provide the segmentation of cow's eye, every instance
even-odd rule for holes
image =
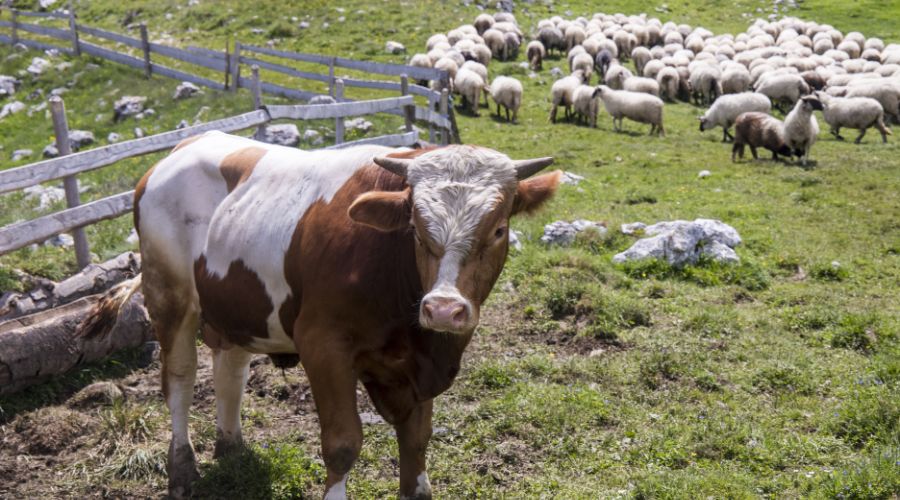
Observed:
[[[506,233],[507,229],[506,227],[500,227],[495,230],[495,237],[496,239],[500,239],[504,237]]]

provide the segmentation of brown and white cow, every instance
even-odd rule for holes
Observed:
[[[320,421],[323,459],[327,468],[326,495],[328,499],[346,497],[346,478],[362,447],[362,429],[357,410],[356,387],[361,380],[380,414],[395,427],[400,448],[400,497],[430,498],[431,490],[426,471],[425,452],[431,433],[432,399],[447,389],[459,371],[461,356],[479,322],[479,311],[502,269],[507,254],[509,216],[534,209],[552,196],[560,180],[560,171],[528,178],[552,162],[551,157],[517,162],[489,148],[459,146],[402,152],[384,147],[365,146],[345,150],[304,152],[215,132],[186,140],[142,178],[136,189],[134,215],[143,257],[142,289],[161,349],[163,393],[172,418],[172,439],[169,450],[169,491],[174,497],[187,495],[198,472],[187,425],[196,371],[196,331],[213,350],[217,419],[216,457],[241,444],[240,409],[251,353],[267,353],[283,365],[299,358],[309,378]],[[109,298],[97,317],[109,317],[137,287]]]

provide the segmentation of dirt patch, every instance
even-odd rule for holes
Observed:
[[[14,420],[10,426],[13,432],[4,434],[3,441],[4,448],[13,450],[17,453],[54,455],[78,445],[80,437],[87,435],[96,428],[96,420],[89,415],[63,407],[55,406],[41,409],[21,416]]]

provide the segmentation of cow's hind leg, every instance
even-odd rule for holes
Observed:
[[[217,417],[217,437],[215,446],[214,457],[222,456],[242,445],[241,426],[240,414],[242,397],[249,373],[249,364],[252,354],[239,347],[232,347],[228,349],[218,349],[214,351],[214,384],[216,397]]]
[[[400,463],[400,499],[428,500],[432,498],[432,492],[426,469],[426,451],[432,431],[432,399],[416,406],[405,421],[395,426],[399,445]]]

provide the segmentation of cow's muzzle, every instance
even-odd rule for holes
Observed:
[[[477,326],[477,314],[474,314],[471,303],[459,295],[430,293],[423,298],[420,308],[419,320],[422,327],[432,330],[453,333],[469,333]]]

